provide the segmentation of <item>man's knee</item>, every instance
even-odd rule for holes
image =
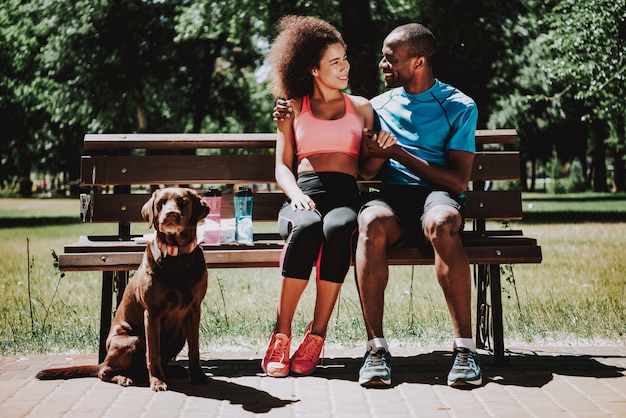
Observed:
[[[434,239],[445,239],[456,236],[462,227],[463,219],[460,212],[456,209],[450,206],[440,205],[432,208],[426,215],[424,221],[424,230],[426,237],[432,241]]]
[[[369,245],[376,244],[385,246],[389,243],[395,242],[399,237],[401,230],[396,218],[392,212],[385,208],[376,206],[372,206],[363,209],[360,213],[358,219],[358,239],[361,244],[368,243]]]
[[[372,234],[376,235],[382,230],[384,219],[388,216],[379,208],[374,206],[365,208],[359,213],[358,220],[359,233],[361,234],[368,235]]]

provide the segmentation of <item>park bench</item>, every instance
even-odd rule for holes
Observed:
[[[114,292],[118,304],[131,271],[138,269],[146,243],[132,239],[131,223],[144,223],[139,210],[148,199],[151,185],[188,185],[196,189],[219,185],[223,188],[222,218],[233,218],[232,190],[239,185],[265,185],[254,192],[253,222],[276,222],[278,211],[286,196],[275,187],[274,166],[274,151],[276,135],[272,133],[246,133],[241,134],[86,134],[84,140],[84,154],[81,160],[81,184],[92,191],[81,195],[81,222],[117,223],[119,234],[112,236],[81,236],[77,242],[66,245],[58,260],[60,271],[102,271],[102,286],[99,358],[103,359],[106,353],[105,342],[112,321]],[[478,347],[492,351],[495,365],[506,364],[503,330],[500,265],[524,263],[540,263],[542,258],[541,248],[535,239],[524,236],[521,230],[505,229],[491,221],[518,220],[522,218],[521,191],[495,190],[489,184],[496,181],[517,180],[520,176],[520,156],[516,148],[518,137],[514,129],[478,130],[476,136],[477,149],[466,207],[467,225],[463,234],[463,242],[473,270],[476,293],[476,342]],[[283,241],[276,233],[255,233],[254,243],[250,244],[224,243],[220,245],[203,245],[207,268],[241,268],[278,267]],[[414,248],[388,249],[389,265],[433,265],[433,256]],[[377,183],[362,181],[362,190],[371,190]]]

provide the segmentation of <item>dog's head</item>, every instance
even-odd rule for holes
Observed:
[[[154,227],[157,234],[174,235],[183,235],[186,237],[193,232],[194,237],[197,223],[208,215],[210,209],[206,204],[194,190],[186,188],[177,188],[172,187],[156,190],[142,208],[141,212],[143,217],[148,223],[150,227]]]

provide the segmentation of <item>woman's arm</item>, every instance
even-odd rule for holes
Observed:
[[[350,96],[353,100],[353,105],[363,122],[363,135],[361,143],[359,163],[359,173],[365,179],[369,179],[375,176],[382,167],[386,161],[386,158],[379,158],[372,156],[369,150],[370,146],[386,149],[396,143],[396,138],[386,131],[376,132],[373,130],[374,124],[374,112],[369,100],[359,96]]]
[[[278,185],[291,202],[292,209],[297,210],[314,209],[315,207],[313,200],[304,194],[297,184],[295,174],[296,168],[293,167],[295,154],[295,138],[293,126],[295,117],[292,114],[290,117],[276,123],[278,127],[276,146],[275,175],[276,181]]]

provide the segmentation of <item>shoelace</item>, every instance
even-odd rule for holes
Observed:
[[[469,366],[469,352],[463,351],[458,351],[456,355],[456,360],[457,366],[460,366],[465,367]]]
[[[456,361],[455,360],[456,366],[467,367],[471,366],[470,365],[470,360],[473,364],[474,363],[473,358],[470,358],[470,353],[469,349],[468,351],[463,350],[463,351],[459,350],[458,352],[457,350]]]
[[[285,357],[285,353],[287,346],[288,342],[278,339],[276,339],[274,345],[272,353],[271,357],[270,355],[270,360],[282,362],[283,361]]]
[[[310,337],[310,333],[307,337],[307,341],[304,342],[304,348],[302,354],[307,360],[313,360],[317,356],[319,356],[320,351],[321,351],[319,347],[324,343],[324,340]]]
[[[373,353],[371,351],[369,355],[368,354],[367,360],[368,366],[379,366],[383,364],[384,356],[384,351],[380,350],[382,351],[377,351]]]

